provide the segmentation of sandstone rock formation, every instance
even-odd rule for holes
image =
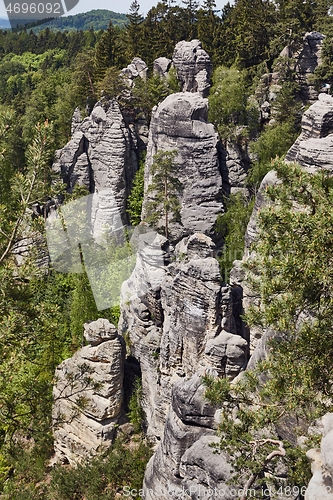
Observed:
[[[126,200],[130,190],[132,180],[137,169],[137,160],[135,136],[126,125],[118,104],[116,100],[101,103],[97,102],[89,117],[80,122],[80,115],[77,109],[73,116],[72,126],[73,136],[69,143],[63,148],[56,152],[56,158],[52,168],[55,173],[62,177],[70,193],[76,184],[86,187],[90,193],[94,193],[94,205],[91,216],[92,218],[93,232],[99,228],[108,227],[112,230],[113,216],[120,217],[123,224],[128,223],[128,216],[126,212]]]
[[[304,35],[303,40],[303,45],[300,51],[293,56],[296,61],[295,66],[295,70],[298,82],[301,84],[301,89],[300,94],[303,99],[310,100],[317,100],[318,94],[310,80],[309,76],[314,74],[315,70],[321,63],[321,57],[322,45],[326,35],[316,32],[309,32]]]
[[[302,118],[302,130],[301,134],[287,153],[286,157],[286,161],[291,162],[296,162],[308,171],[314,173],[323,168],[333,172],[333,158],[331,153],[333,145],[333,97],[326,94],[319,94],[318,100],[305,112]],[[262,182],[256,197],[256,202],[247,229],[245,237],[245,250],[244,259],[248,258],[251,252],[251,246],[258,236],[257,214],[267,203],[265,196],[265,191],[269,185],[275,185],[278,181],[274,171],[270,171],[265,177]],[[246,283],[244,273],[241,269],[241,263],[236,262],[232,271],[230,280],[232,284],[242,286],[243,290],[243,303],[245,310],[252,304],[258,304],[259,299]],[[256,347],[264,354],[266,347],[266,337],[272,335],[272,332],[267,332],[264,336],[262,340],[260,340],[264,332],[254,327],[251,331],[250,342],[250,349],[252,354]],[[251,367],[255,361],[256,356],[250,363]]]
[[[184,92],[170,95],[154,111],[150,127],[145,170],[145,192],[151,182],[152,178],[150,173],[154,155],[159,151],[177,150],[176,162],[178,167],[177,176],[182,185],[182,191],[178,194],[181,205],[181,221],[170,224],[170,230],[172,241],[179,240],[183,237],[196,232],[201,232],[212,236],[217,215],[223,211],[222,192],[222,180],[220,162],[220,148],[217,135],[212,124],[207,122],[208,105],[207,100],[203,98],[197,93]],[[142,217],[143,221],[147,214],[147,204],[149,198],[146,193],[143,208]]]
[[[251,163],[246,144],[243,147],[235,142],[228,141],[226,144],[222,154],[225,163],[224,170],[226,173],[223,184],[224,190],[227,194],[233,194],[240,193],[247,197],[249,192],[246,182],[248,173]]]
[[[333,496],[333,413],[327,413],[322,419],[323,431],[320,449],[312,449],[307,452],[307,456],[311,462],[311,470],[313,475],[308,485],[305,495],[305,500],[331,500]]]
[[[323,34],[316,32],[309,32],[304,35],[303,40],[301,44],[290,44],[283,49],[271,73],[264,74],[261,78],[255,93],[255,97],[259,103],[260,111],[260,119],[261,123],[266,124],[274,119],[274,113],[271,106],[281,89],[286,71],[294,71],[296,75],[296,80],[300,85],[300,89],[297,96],[304,102],[308,101],[315,102],[318,97],[318,93],[311,81],[311,77],[314,73],[316,68],[321,64],[321,54],[323,42],[325,38]]]
[[[130,88],[134,85],[135,78],[139,77],[146,81],[148,73],[148,68],[146,64],[143,60],[136,56],[126,68],[122,69],[121,74],[125,79],[125,80]]]
[[[58,461],[65,461],[74,464],[111,445],[114,437],[115,427],[122,415],[125,346],[122,337],[118,336],[116,328],[107,319],[101,319],[84,325],[84,335],[89,344],[75,353],[73,357],[65,360],[57,367],[55,375],[53,416],[54,440],[55,456]]]
[[[318,95],[318,100],[305,112],[302,118],[302,130],[301,134],[286,155],[286,160],[290,162],[296,162],[305,168],[313,172],[321,168],[332,170],[333,168],[332,153],[331,155],[333,136],[333,96],[322,93]]]
[[[199,92],[202,97],[207,97],[209,92],[210,84],[210,80],[212,72],[212,66],[209,55],[202,49],[200,40],[195,39],[189,42],[183,41],[177,43],[174,50],[172,60],[177,72],[177,76],[182,86],[183,92]]]
[[[211,498],[217,498],[221,496],[229,500],[233,500],[231,489],[227,482],[231,477],[232,471],[225,454],[215,453],[219,441],[213,429],[215,425],[214,419],[215,409],[204,400],[204,389],[201,379],[198,375],[194,375],[189,379],[180,379],[172,387],[172,403],[166,419],[162,440],[147,466],[144,483],[145,498],[152,500],[156,498],[156,491],[161,492],[160,500],[166,500],[172,496],[188,499]]]
[[[239,287],[231,288],[221,286],[218,263],[214,257],[215,246],[209,237],[202,234],[194,234],[177,245],[174,252],[175,260],[163,268],[157,266],[158,255],[154,255],[151,247],[147,247],[143,260],[145,264],[145,272],[139,259],[131,277],[122,287],[122,314],[119,327],[121,332],[129,337],[132,354],[140,362],[142,374],[143,406],[146,414],[148,436],[159,439],[163,433],[164,423],[170,406],[172,385],[178,380],[193,376],[200,369],[212,369],[220,375],[234,378],[247,364],[247,334],[240,319],[241,310],[241,298]],[[166,240],[161,240],[159,247],[166,264],[170,258]]]
[[[172,60],[168,58],[164,57],[160,57],[156,59],[155,59],[153,63],[153,69],[154,73],[159,75],[162,77],[166,77],[171,66],[172,62]]]

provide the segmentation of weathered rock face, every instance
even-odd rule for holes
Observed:
[[[295,54],[296,61],[295,68],[298,81],[301,83],[301,95],[304,99],[311,100],[317,100],[318,94],[314,87],[309,80],[310,75],[314,74],[315,70],[321,63],[321,57],[322,45],[325,37],[323,34],[316,32],[305,33],[303,40],[303,45],[299,53]]]
[[[224,494],[223,498],[230,500],[234,498],[231,494],[230,487],[226,483],[231,477],[232,471],[225,455],[214,453],[214,444],[218,445],[219,440],[216,436],[214,431],[215,423],[214,419],[215,409],[204,400],[204,388],[199,375],[194,375],[189,379],[181,379],[174,384],[172,391],[172,403],[165,424],[163,438],[147,467],[144,482],[145,499],[152,500],[156,498],[156,491],[161,492],[161,499],[166,500],[172,496],[188,499],[211,498],[218,498]],[[219,490],[214,497],[214,491]]]
[[[326,94],[319,94],[319,98],[304,114],[302,120],[302,130],[301,134],[287,153],[286,157],[286,161],[299,163],[304,168],[308,171],[314,173],[323,168],[328,170],[333,171],[333,158],[332,154],[333,142],[333,97]],[[271,171],[265,177],[262,182],[256,198],[255,206],[248,225],[245,237],[245,253],[244,258],[247,259],[251,251],[251,246],[258,237],[258,233],[257,214],[268,202],[265,196],[265,192],[268,186],[275,185],[278,181],[275,172]],[[234,268],[231,273],[231,283],[239,285],[243,287],[243,303],[245,310],[252,304],[259,305],[259,298],[249,287],[244,279],[244,272],[241,271],[240,264],[236,262]],[[250,343],[251,354],[257,347],[263,356],[266,348],[266,338],[271,336],[273,332],[266,332],[262,340],[260,340],[263,334],[262,330],[254,328],[251,330]],[[250,367],[255,363],[256,355],[250,363]]]
[[[227,142],[224,150],[222,156],[225,162],[225,169],[226,174],[223,180],[224,181],[223,186],[225,192],[232,194],[241,193],[246,197],[250,193],[246,184],[248,172],[251,165],[250,158],[245,144],[242,146],[236,143]]]
[[[146,64],[143,60],[136,56],[126,68],[122,69],[121,74],[124,78],[129,87],[132,87],[136,78],[139,77],[146,81],[148,73],[148,68]]]
[[[137,160],[135,136],[126,125],[117,102],[114,100],[103,103],[97,102],[90,116],[81,121],[78,109],[73,116],[72,127],[73,135],[71,141],[63,148],[56,152],[56,159],[52,167],[54,172],[59,174],[67,185],[70,192],[76,184],[86,187],[90,193],[94,193],[94,206],[92,212],[93,226],[100,227],[110,226],[114,214],[119,214],[123,225],[129,221],[126,211],[126,201],[131,185],[132,180],[137,169]]]
[[[271,107],[279,92],[285,79],[284,74],[288,71],[295,71],[297,81],[300,85],[300,90],[297,96],[303,101],[307,101],[314,102],[318,97],[318,92],[311,83],[311,77],[314,73],[316,68],[321,64],[321,55],[322,47],[325,36],[317,32],[305,33],[302,43],[296,45],[292,44],[284,48],[279,57],[272,73],[268,73],[262,76],[255,95],[260,107],[260,119],[263,124],[268,124],[270,120],[274,120],[274,113]]]
[[[321,168],[332,170],[333,166],[332,156],[333,126],[333,97],[326,94],[319,94],[318,99],[304,114],[302,118],[302,133],[288,152],[286,156],[286,160],[292,162],[297,162],[302,166],[312,171]]]
[[[173,241],[178,240],[185,236],[198,232],[212,235],[215,222],[218,214],[223,212],[222,191],[222,181],[220,165],[220,148],[217,135],[212,124],[207,122],[208,105],[207,100],[196,94],[185,92],[170,95],[159,105],[153,114],[150,127],[145,170],[145,192],[151,182],[151,167],[154,155],[160,150],[164,151],[177,150],[177,176],[182,185],[182,189],[178,194],[181,205],[181,222],[170,223],[170,236]],[[146,218],[149,198],[146,192],[143,208],[142,218]]]
[[[247,347],[246,332],[240,320],[241,308],[240,288],[222,287],[218,264],[213,255],[215,246],[209,237],[202,234],[195,234],[178,244],[175,250],[175,260],[163,268],[156,266],[158,260],[150,248],[146,248],[146,256],[142,257],[146,267],[145,272],[139,259],[131,277],[124,285],[122,291],[122,314],[120,322],[121,331],[130,337],[132,354],[139,360],[142,372],[143,405],[147,418],[147,434],[153,439],[161,437],[166,417],[170,407],[172,386],[177,380],[192,376],[200,369],[213,369],[214,373],[233,378],[247,365]],[[169,258],[165,247],[164,259],[166,262]],[[160,241],[162,247],[168,243]]]
[[[175,47],[172,59],[177,72],[177,76],[182,86],[182,90],[185,92],[199,92],[201,96],[206,97],[208,96],[210,85],[210,79],[212,72],[212,66],[209,55],[202,49],[200,41],[195,39],[189,42],[183,41],[179,42]]]
[[[85,338],[90,344],[77,351],[72,358],[65,360],[57,367],[55,376],[56,380],[53,393],[54,398],[53,417],[55,455],[57,460],[66,461],[73,464],[111,445],[114,437],[115,427],[122,415],[124,362],[125,352],[124,340],[117,334],[117,329],[104,318],[97,321],[85,324]]]
[[[333,493],[333,413],[328,413],[322,418],[323,430],[320,449],[312,449],[307,452],[307,456],[311,462],[311,470],[313,475],[310,481],[307,489],[305,493],[305,500],[331,500]]]
[[[154,73],[159,75],[162,77],[166,77],[171,66],[172,62],[172,60],[165,57],[160,57],[156,59],[155,59],[153,63],[153,69]]]

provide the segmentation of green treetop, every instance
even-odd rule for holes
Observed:
[[[148,193],[150,193],[153,199],[146,204],[147,211],[148,215],[146,219],[148,223],[152,223],[154,226],[158,226],[161,219],[164,219],[164,233],[167,239],[170,233],[169,229],[170,221],[179,221],[180,217],[180,212],[181,206],[177,195],[180,193],[182,187],[180,182],[177,177],[178,167],[175,159],[177,155],[177,151],[160,151],[154,155],[153,163],[151,169],[152,181],[148,188]],[[171,215],[173,215],[171,220]]]

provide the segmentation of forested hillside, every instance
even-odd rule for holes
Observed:
[[[7,500],[89,500],[114,499],[125,483],[140,490],[145,466],[152,452],[143,440],[139,382],[127,409],[135,428],[135,439],[126,436],[118,440],[112,453],[75,469],[58,465],[51,469],[49,462],[52,455],[52,390],[56,366],[82,346],[83,323],[103,316],[116,324],[119,318],[119,306],[98,312],[86,274],[62,274],[49,267],[43,235],[45,216],[54,202],[66,202],[87,194],[84,188],[77,186],[70,192],[51,169],[55,151],[70,141],[72,115],[77,106],[85,118],[100,99],[116,99],[124,115],[136,123],[142,120],[149,127],[153,107],[181,88],[173,68],[166,79],[153,72],[153,61],[159,57],[171,58],[177,42],[198,38],[211,59],[214,69],[209,99],[209,120],[216,127],[223,152],[231,145],[246,153],[247,179],[239,194],[223,193],[226,212],[218,218],[215,231],[219,235],[221,274],[227,282],[234,258],[243,258],[244,234],[261,180],[272,167],[271,161],[277,156],[282,158],[300,133],[301,117],[312,101],[290,60],[301,50],[305,32],[317,31],[325,35],[321,62],[307,82],[314,93],[333,85],[333,4],[327,0],[237,0],[220,11],[214,0],[195,1],[187,0],[180,7],[166,0],[160,2],[143,18],[139,4],[134,0],[126,17],[110,12],[111,21],[104,30],[105,11],[59,19],[33,30],[0,31],[0,351],[0,499]],[[306,392],[292,394],[287,402],[294,413],[310,401],[318,387],[329,400],[332,395],[328,388],[332,374],[322,368],[320,377],[313,363],[319,360],[314,353],[321,331],[320,323],[311,338],[311,356],[306,350],[307,339],[298,340],[302,361],[297,379],[299,385],[306,366],[311,366]],[[279,244],[287,244],[283,237],[284,226],[292,233],[300,222],[289,213],[288,193],[277,194],[273,191],[270,195],[286,205],[285,220],[264,213],[264,226],[275,225]],[[141,166],[134,181],[127,207],[133,226],[140,222],[143,193],[143,171]],[[269,367],[276,376],[268,389],[281,407],[281,391],[286,388],[278,377],[282,356],[289,360],[284,367],[285,379],[291,376],[293,359],[281,349],[278,360]],[[274,289],[267,266],[263,286],[266,303],[270,303],[267,293],[274,295],[294,284],[293,266],[286,262],[280,284]],[[148,79],[138,79],[130,89],[120,71],[129,65],[134,57],[140,57],[148,66]],[[265,76],[279,72],[279,90],[271,100],[269,116],[262,113]],[[330,209],[322,200],[321,189],[331,192],[331,181],[315,179],[312,200],[326,221],[331,217]],[[310,477],[304,456],[296,458],[291,451],[289,458],[294,467],[295,484]],[[211,400],[222,404],[224,398],[234,398],[229,386],[214,387],[208,379]],[[320,248],[315,246],[310,263],[298,269],[298,276],[304,272],[307,280],[318,272],[317,261]],[[286,318],[294,317],[300,301],[312,299],[304,291],[283,309]],[[280,303],[276,299],[260,319],[276,326]],[[300,195],[312,181],[299,179],[292,194],[297,203],[308,203]],[[252,451],[247,424],[254,416],[245,414],[241,429],[245,436],[244,449],[250,455]],[[237,432],[227,421],[224,432],[229,433],[228,447],[234,445]],[[320,282],[330,289],[332,277],[320,266]],[[326,332],[331,331],[331,309],[327,306],[323,313]],[[267,247],[276,243],[266,233],[261,250],[268,262]],[[256,414],[259,422],[271,422],[267,409]],[[311,242],[318,237],[319,218],[314,218]],[[252,455],[244,467],[251,475],[256,466]],[[323,341],[320,346],[322,355],[331,353],[331,346]],[[315,310],[324,304],[317,294],[311,305]],[[283,166],[278,174],[292,184]],[[329,245],[320,232],[324,246],[327,259]],[[137,160],[144,162],[144,145]],[[296,258],[308,252],[306,245]],[[260,322],[254,313],[249,321]],[[272,276],[279,271],[270,267]]]
[[[96,30],[105,30],[110,22],[112,22],[113,26],[124,27],[128,20],[125,14],[122,14],[107,10],[97,9],[89,12],[58,18],[31,29],[36,33],[47,28],[53,31],[58,31],[87,30],[91,29]]]

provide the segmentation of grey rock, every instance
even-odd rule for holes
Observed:
[[[315,173],[324,169],[333,171],[333,159],[332,155],[333,141],[333,97],[326,94],[319,94],[319,98],[304,114],[302,118],[302,132],[286,155],[286,161],[299,163],[302,167],[310,173]],[[267,188],[279,182],[274,171],[270,171],[265,177],[262,182],[256,197],[255,206],[248,224],[245,237],[245,250],[243,262],[251,256],[253,243],[257,240],[259,232],[257,218],[259,211],[270,203],[265,195]],[[276,337],[276,332],[266,331],[259,328],[252,328],[250,336],[250,351],[252,356],[247,367],[251,368],[267,354],[267,340],[272,337]],[[243,304],[245,311],[252,305],[259,306],[260,302],[259,297],[248,285],[245,271],[241,267],[241,263],[236,262],[231,273],[231,284],[243,287]]]
[[[286,160],[290,162],[298,162],[304,167],[315,169],[319,167],[323,167],[327,169],[332,169],[332,161],[330,157],[331,144],[333,131],[333,97],[326,94],[319,94],[318,99],[304,114],[302,118],[302,130],[301,134],[293,145],[289,150],[286,156]]]
[[[215,454],[214,444],[218,447],[219,440],[212,429],[214,422],[214,410],[204,398],[204,389],[198,376],[194,375],[191,379],[178,381],[172,388],[172,404],[166,420],[162,439],[147,467],[144,480],[144,488],[145,498],[151,499],[156,498],[156,492],[160,490],[162,499],[166,500],[172,496],[176,498],[202,498],[203,491],[207,498],[218,498],[224,491],[227,499],[231,500],[232,496],[227,483],[232,476],[232,470],[228,462],[228,457],[224,454]]]
[[[323,43],[325,36],[317,32],[311,32],[305,34],[301,43],[292,43],[285,47],[280,54],[274,67],[273,72],[263,75],[255,92],[255,97],[258,102],[260,110],[260,120],[262,124],[274,123],[274,111],[271,106],[280,91],[285,80],[286,71],[295,71],[297,81],[300,85],[298,96],[303,102],[306,101],[314,102],[318,97],[318,93],[311,81],[311,78],[315,72],[316,68],[321,65],[321,55]]]
[[[189,498],[196,500],[203,498],[209,498],[214,499],[223,498],[227,500],[234,500],[236,491],[229,483],[233,476],[233,472],[226,454],[222,452],[216,453],[219,447],[219,438],[215,436],[210,436],[204,435],[197,440],[182,456],[180,468],[180,473],[183,477],[183,483],[184,489],[192,493]]]
[[[123,382],[125,347],[123,340],[117,333],[114,326],[104,319],[100,319],[85,325],[87,336],[94,345],[87,345],[75,353],[72,358],[66,359],[57,367],[55,375],[55,383],[53,391],[54,403],[52,412],[55,455],[57,460],[64,461],[74,464],[106,448],[111,446],[117,424],[122,415],[123,389]]]
[[[136,56],[127,67],[122,69],[121,73],[130,87],[132,87],[135,83],[135,78],[139,77],[146,81],[148,73],[148,68],[146,64],[143,60]]]
[[[313,475],[308,485],[305,495],[305,500],[331,500],[333,492],[333,413],[328,413],[322,418],[323,428],[323,432],[320,449],[312,449],[307,452],[307,456],[311,462],[311,470]]]
[[[117,331],[116,327],[107,320],[101,318],[95,321],[89,323],[85,323],[84,328],[84,336],[87,341],[93,346],[98,345],[105,341],[115,339],[117,336]]]
[[[54,173],[58,174],[67,185],[67,189],[70,193],[76,184],[86,187],[90,193],[94,194],[91,218],[93,234],[100,232],[102,228],[111,227],[113,219],[119,217],[122,224],[128,223],[128,216],[126,210],[126,200],[131,187],[131,183],[137,169],[136,140],[130,129],[125,122],[117,102],[114,100],[96,104],[89,117],[80,122],[78,112],[74,112],[72,128],[74,132],[72,138],[67,145],[56,153],[56,159],[52,168]]]
[[[179,379],[173,386],[172,391],[172,409],[181,421],[188,425],[198,425],[201,427],[214,428],[214,417],[216,410],[205,398],[206,387],[203,385],[201,377],[195,374],[188,380]]]
[[[321,57],[322,45],[326,35],[316,32],[305,33],[303,40],[303,45],[299,53],[295,53],[296,62],[295,69],[298,80],[301,84],[301,95],[303,98],[312,100],[317,99],[318,94],[309,80],[309,75],[314,74],[315,70],[321,63]]]
[[[218,375],[232,379],[236,377],[240,372],[246,368],[248,359],[248,342],[243,338],[237,335],[232,334],[228,332],[222,331],[218,336],[208,341],[205,348],[205,355],[208,364],[215,368]]]
[[[195,259],[213,257],[216,251],[216,247],[212,240],[207,236],[199,233],[195,233],[189,237],[183,239],[176,245],[175,250],[175,254],[180,261],[186,257],[188,260]]]
[[[199,92],[204,97],[208,96],[210,85],[210,79],[212,72],[212,66],[209,55],[202,49],[200,41],[195,39],[189,42],[183,41],[179,42],[175,47],[172,59],[177,72],[177,76],[182,86],[182,90],[185,92]]]
[[[160,57],[156,59],[155,59],[153,63],[153,69],[154,73],[159,75],[162,77],[166,77],[171,66],[172,62],[172,60],[165,57]]]
[[[160,489],[162,493],[162,498],[167,498],[171,491],[182,487],[183,481],[183,477],[180,473],[180,467],[182,458],[188,449],[203,435],[209,435],[213,439],[214,431],[208,427],[213,426],[213,419],[214,409],[206,402],[202,399],[203,393],[203,388],[199,376],[195,376],[188,380],[180,380],[172,387],[172,404],[166,419],[162,439],[148,465],[145,473],[144,484],[145,495],[150,499],[155,498],[157,489]],[[202,428],[201,423],[205,425]]]
[[[177,194],[181,205],[180,222],[170,222],[170,238],[174,241],[178,241],[183,237],[196,232],[212,235],[217,215],[223,212],[222,189],[222,181],[220,169],[219,144],[217,135],[212,124],[207,122],[207,100],[196,94],[185,92],[170,95],[159,105],[153,114],[150,127],[145,170],[145,196],[142,214],[143,221],[147,215],[147,204],[152,197],[152,193],[147,194],[147,190],[152,181],[151,168],[154,155],[159,151],[177,150],[176,162],[178,167],[177,176],[182,185],[182,190]]]
[[[79,127],[82,122],[82,117],[81,112],[79,108],[76,108],[74,112],[72,117],[71,130],[71,135],[72,135],[77,131]]]
[[[161,438],[166,417],[170,408],[172,387],[179,380],[210,369],[216,372],[216,365],[219,369],[219,373],[233,378],[244,368],[247,357],[247,340],[243,339],[244,328],[240,318],[242,311],[240,304],[239,288],[222,287],[218,263],[213,256],[216,247],[207,235],[195,234],[178,243],[175,249],[175,260],[170,263],[165,250],[164,261],[167,265],[155,269],[156,262],[150,250],[145,254],[144,261],[147,269],[144,273],[142,259],[138,259],[135,269],[130,279],[122,286],[122,313],[119,325],[122,332],[130,338],[132,355],[140,362],[142,373],[143,406],[146,414],[148,436],[152,439]],[[224,349],[214,351],[213,342],[219,343],[222,328],[226,337]],[[208,353],[204,350],[210,340],[212,345]],[[162,246],[167,242],[160,237]]]
[[[224,185],[224,190],[231,194],[242,193],[247,198],[249,194],[249,190],[246,184],[248,172],[251,165],[251,161],[247,149],[247,143],[246,141],[242,144],[238,144],[235,142],[227,142],[224,152],[225,161],[227,176],[227,181],[228,189]]]

